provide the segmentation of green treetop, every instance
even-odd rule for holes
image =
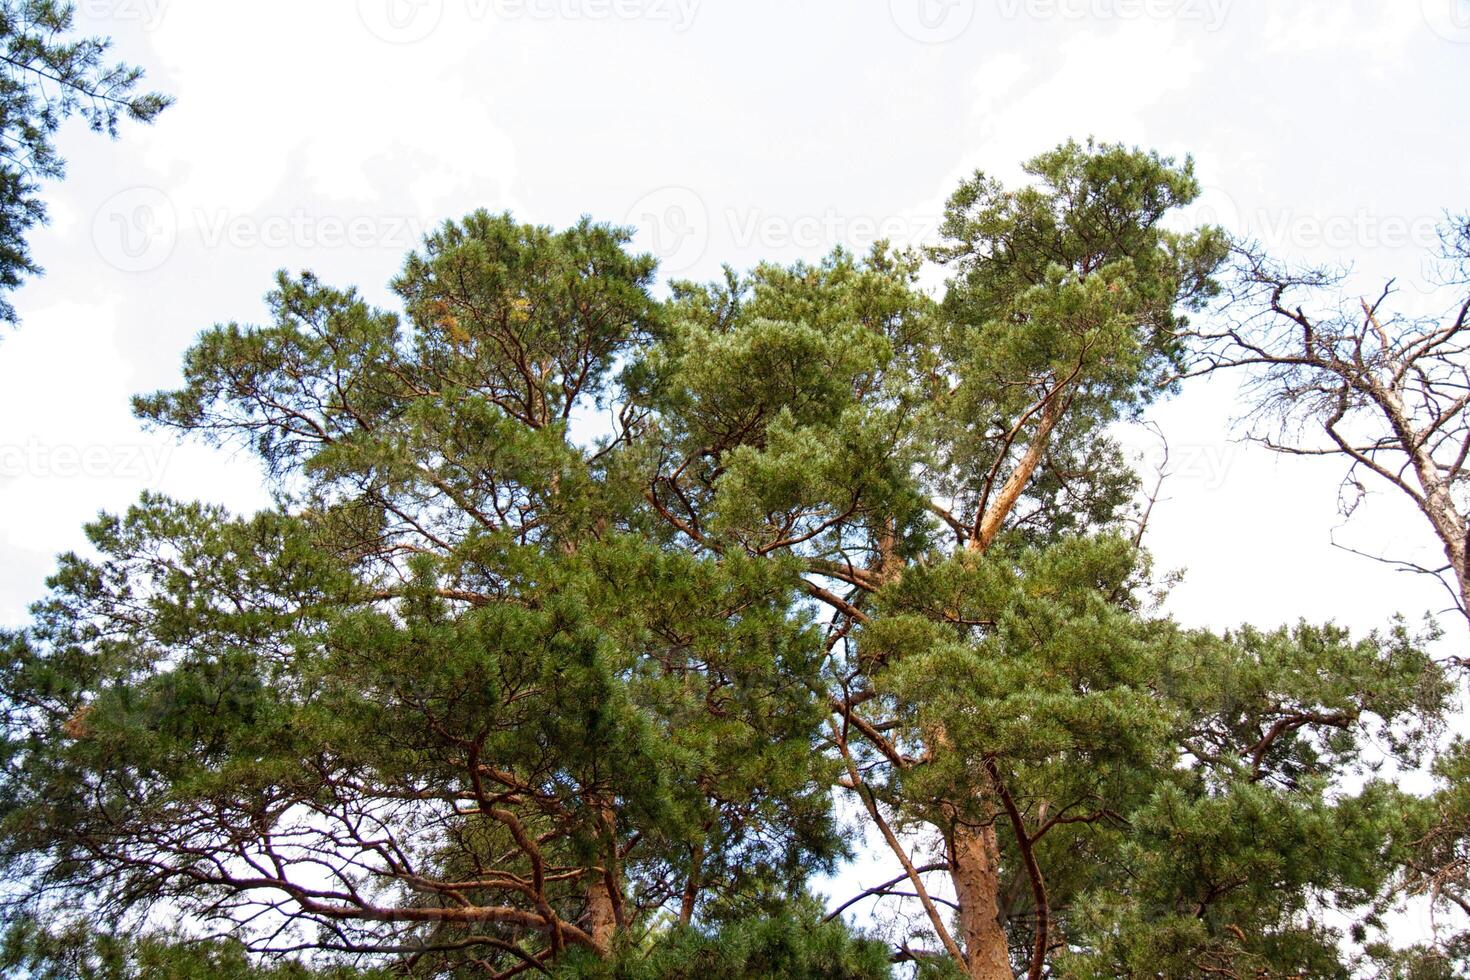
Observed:
[[[1421,802],[1363,774],[1375,745],[1407,757],[1427,740],[1448,699],[1448,681],[1402,625],[1363,639],[1326,625],[1212,634],[1175,625],[1150,606],[1148,560],[1123,526],[1136,481],[1106,429],[1169,388],[1185,316],[1213,296],[1220,233],[1163,231],[1159,221],[1198,192],[1189,165],[1117,146],[1068,144],[1031,162],[1026,189],[975,177],[952,199],[941,258],[952,277],[938,300],[916,287],[921,259],[886,248],[673,286],[666,302],[653,299],[654,261],[628,251],[628,232],[586,221],[561,233],[478,212],[433,234],[395,282],[402,315],[304,275],[279,277],[268,324],[207,330],[186,357],[183,387],[137,400],[144,419],[258,452],[277,490],[277,505],[249,518],[155,496],[90,526],[94,557],[66,556],[29,628],[4,637],[5,780],[0,789],[0,850],[12,881],[12,963],[47,964],[67,948],[99,977],[205,956],[249,970],[395,970],[416,976],[879,977],[896,961],[927,976],[1339,975],[1398,953],[1371,944],[1424,820]],[[880,937],[856,937],[819,910],[806,887],[850,850],[833,808],[840,794],[894,854],[896,877],[842,903],[893,922]],[[69,947],[66,914],[103,913],[146,938]],[[612,420],[596,439],[577,434],[599,409]]]

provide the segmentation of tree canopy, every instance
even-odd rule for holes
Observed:
[[[88,526],[92,555],[66,554],[28,628],[0,636],[5,775],[0,787],[0,859],[11,885],[9,961],[37,971],[65,956],[85,976],[126,977],[215,961],[222,976],[872,977],[903,969],[927,977],[1338,976],[1419,968],[1383,932],[1434,806],[1377,773],[1385,761],[1411,763],[1433,740],[1452,697],[1451,677],[1426,652],[1435,633],[1395,622],[1366,637],[1326,624],[1191,630],[1162,615],[1132,508],[1139,482],[1111,429],[1171,390],[1188,363],[1190,322],[1214,297],[1227,243],[1219,229],[1167,230],[1165,217],[1198,195],[1192,164],[1118,145],[1068,143],[1030,161],[1021,188],[977,173],[950,198],[942,246],[927,256],[878,248],[655,289],[655,261],[630,250],[630,231],[586,220],[560,232],[481,211],[432,233],[392,283],[402,309],[383,310],[308,273],[278,276],[265,324],[209,328],[186,355],[182,386],[136,399],[143,420],[259,454],[277,503],[253,516],[154,495]],[[852,852],[862,832],[892,851],[894,875],[822,907],[813,880]],[[926,259],[949,275],[939,297],[917,285]],[[115,922],[115,935],[76,941],[84,920]],[[854,935],[841,912],[870,911],[877,927]]]

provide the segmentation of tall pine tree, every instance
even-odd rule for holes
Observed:
[[[654,261],[628,251],[628,232],[586,221],[561,233],[478,212],[431,235],[395,282],[401,315],[304,275],[279,277],[267,325],[210,329],[187,354],[182,388],[137,399],[147,421],[257,452],[272,477],[278,505],[251,517],[155,496],[89,527],[95,556],[66,555],[29,628],[4,637],[5,778],[0,793],[0,851],[12,886],[10,960],[34,970],[65,955],[102,977],[211,960],[239,973],[471,975],[877,977],[895,961],[932,976],[1347,975],[1386,906],[1423,814],[1421,801],[1358,773],[1372,744],[1411,754],[1446,707],[1448,681],[1403,626],[1357,640],[1330,625],[1212,634],[1177,626],[1150,606],[1148,558],[1123,528],[1137,481],[1107,431],[1169,389],[1186,315],[1210,299],[1224,246],[1218,231],[1167,232],[1160,221],[1198,193],[1190,165],[1118,146],[1068,144],[1035,159],[1020,190],[978,175],[953,196],[939,252],[951,276],[940,300],[916,287],[920,259],[883,248],[675,286],[667,302],[652,298]],[[895,874],[842,906],[917,913],[887,947],[849,933],[806,894],[811,877],[850,851],[833,800],[844,797],[896,860]],[[78,915],[119,923],[118,936],[69,944]],[[1341,935],[1343,914],[1362,922],[1363,936]]]

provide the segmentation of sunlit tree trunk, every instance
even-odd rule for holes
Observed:
[[[1008,944],[1000,909],[1000,862],[996,833],[993,826],[974,827],[957,825],[948,842],[948,856],[958,904],[958,930],[968,958],[967,975],[978,980],[1012,980],[1014,975],[1010,965]]]

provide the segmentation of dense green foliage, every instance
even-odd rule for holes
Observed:
[[[93,131],[115,136],[121,118],[150,123],[172,100],[158,93],[140,93],[141,68],[107,61],[107,38],[71,38],[75,6],[56,0],[3,0],[0,4],[0,268],[0,293],[15,289],[25,277],[41,271],[32,260],[25,235],[37,224],[46,221],[46,207],[39,195],[41,181],[62,177],[64,164],[52,140],[65,118],[79,115]],[[12,304],[0,297],[0,320],[14,322],[17,318]]]
[[[156,935],[124,937],[96,931],[91,924],[77,923],[57,929],[47,929],[27,918],[12,925],[3,938],[0,966],[8,975],[18,975],[40,980],[196,980],[204,977],[219,980],[387,980],[388,971],[366,971],[338,968],[314,969],[292,962],[263,966],[252,962],[245,947],[231,940],[182,942]]]
[[[557,974],[574,980],[703,980],[714,977],[748,980],[773,977],[820,978],[824,980],[875,980],[889,976],[889,953],[882,943],[854,938],[839,922],[820,923],[809,903],[797,903],[775,916],[741,919],[712,934],[686,928],[655,934],[640,947],[622,950],[611,959],[602,959],[584,951],[574,956]]]
[[[1190,166],[1122,147],[1068,144],[1033,161],[1020,191],[977,175],[951,201],[940,260],[951,274],[939,300],[915,285],[922,258],[887,249],[673,286],[666,302],[653,298],[654,262],[627,251],[628,232],[586,221],[561,233],[478,212],[433,234],[395,280],[401,315],[305,275],[279,277],[267,325],[209,329],[186,356],[183,386],[136,400],[142,418],[258,453],[279,503],[251,517],[155,496],[89,527],[93,556],[66,555],[28,629],[1,638],[6,777],[0,788],[0,841],[14,915],[54,924],[12,935],[12,963],[91,954],[99,978],[147,973],[146,957],[218,957],[222,976],[392,969],[414,976],[880,977],[896,962],[925,976],[1344,976],[1373,962],[1402,973],[1429,961],[1387,943],[1382,924],[1424,841],[1431,806],[1373,775],[1384,759],[1412,760],[1432,742],[1452,686],[1404,624],[1358,639],[1328,624],[1207,634],[1158,614],[1147,557],[1128,523],[1137,480],[1107,432],[1170,388],[1188,316],[1214,297],[1218,231],[1167,232],[1159,222],[1198,193]],[[845,908],[877,911],[881,934],[861,938],[815,911],[811,880],[850,849],[833,797],[848,801],[909,867]],[[66,954],[67,921],[97,914],[150,938]]]

